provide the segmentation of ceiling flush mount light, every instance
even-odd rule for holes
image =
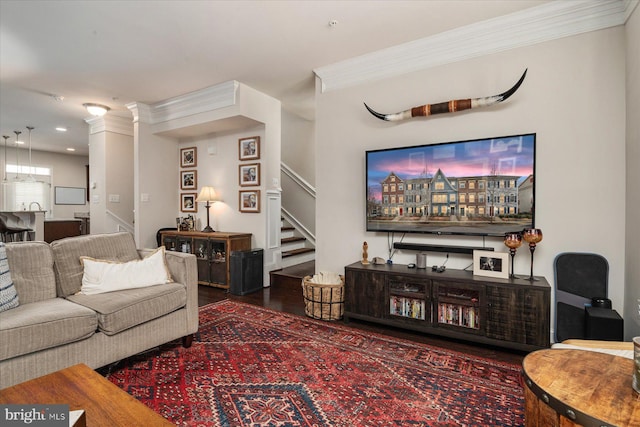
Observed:
[[[111,109],[107,106],[101,105],[102,104],[88,103],[84,103],[83,105],[91,115],[99,117],[103,116]]]
[[[59,132],[66,132],[67,130],[67,128],[65,127],[56,127],[55,130]]]

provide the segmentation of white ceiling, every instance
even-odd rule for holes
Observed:
[[[10,135],[10,147],[15,140],[14,130],[21,130],[26,141],[26,126],[33,126],[32,145],[34,149],[62,152],[68,147],[76,148],[76,154],[87,154],[88,127],[84,120],[88,115],[82,104],[86,102],[102,103],[113,108],[109,114],[131,116],[125,105],[131,102],[153,103],[230,80],[236,80],[281,100],[285,110],[309,119],[314,117],[314,69],[446,31],[547,3],[541,0],[373,1],[255,1],[12,1],[0,0],[0,128],[3,135]],[[55,132],[56,125],[68,127],[66,133]],[[331,20],[338,21],[335,27],[328,25]],[[53,95],[65,98],[58,102]]]

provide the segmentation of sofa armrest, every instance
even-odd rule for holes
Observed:
[[[198,329],[198,282],[197,259],[195,255],[181,252],[165,251],[165,259],[171,276],[174,281],[185,285],[187,293],[187,301],[186,305],[187,313],[187,318],[189,333],[195,333]],[[154,249],[138,249],[139,256],[144,257],[156,250]]]

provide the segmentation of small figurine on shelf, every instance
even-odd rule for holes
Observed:
[[[362,254],[362,259],[361,264],[366,265],[370,264],[369,263],[368,258],[368,244],[366,241],[363,243]]]

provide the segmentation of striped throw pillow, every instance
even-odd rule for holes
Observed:
[[[19,302],[18,296],[16,290],[12,281],[7,258],[5,244],[0,241],[0,312],[5,311],[18,306]]]

